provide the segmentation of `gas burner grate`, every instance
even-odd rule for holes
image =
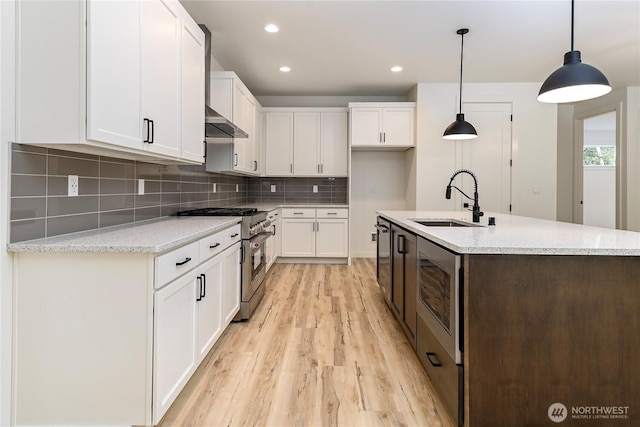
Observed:
[[[198,209],[188,210],[177,212],[177,216],[249,216],[253,215],[258,212],[257,208],[222,208],[202,208]]]

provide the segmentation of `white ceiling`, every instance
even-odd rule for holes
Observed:
[[[466,27],[470,29],[464,40],[464,82],[542,82],[552,71],[561,66],[564,53],[570,49],[571,2],[554,0],[382,1],[344,1],[310,0],[302,1],[180,0],[194,18],[212,31],[212,54],[225,70],[235,71],[255,95],[404,95],[418,82],[459,82],[460,39],[455,30]],[[595,66],[605,74],[614,88],[640,85],[640,0],[575,0],[575,49],[582,51],[582,62]],[[280,32],[271,35],[262,29],[268,22],[280,26]],[[402,73],[390,73],[392,65],[404,66]],[[292,67],[290,74],[278,70],[283,64]]]

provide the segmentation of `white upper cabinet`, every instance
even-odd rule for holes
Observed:
[[[182,83],[181,114],[182,118],[181,125],[182,158],[192,160],[200,163],[204,162],[204,136],[205,132],[204,125],[205,84],[204,41],[204,34],[195,21],[189,15],[183,15],[182,26],[182,44],[181,73]]]
[[[269,111],[265,113],[265,140],[266,176],[289,176],[293,175],[293,142],[294,134],[293,130],[294,122],[294,112],[273,112]]]
[[[179,107],[180,103],[179,91],[180,87],[180,64],[181,12],[180,5],[177,0],[141,1],[142,11],[142,92],[143,142],[148,150],[157,153],[174,156],[180,156],[178,125],[180,117]]]
[[[189,70],[204,63],[204,43],[190,45],[182,26],[185,21],[194,22],[177,0],[67,1],[48,1],[18,2],[18,35],[20,42],[17,56],[18,74],[18,142],[82,152],[165,163],[190,162],[202,163],[202,156],[193,156],[193,134],[200,132],[199,141],[204,137],[203,112],[194,118],[189,111],[202,111],[204,95],[195,97],[196,85],[204,89],[204,72]],[[192,36],[203,38],[201,29],[191,26]],[[184,137],[188,137],[184,154],[182,146]],[[183,82],[189,82],[190,87],[183,90]],[[196,130],[195,120],[200,122]]]
[[[321,175],[332,176],[336,177],[341,176],[347,176],[348,172],[348,117],[346,112],[323,112],[321,115],[321,139],[322,143],[320,147],[321,171]]]
[[[265,116],[265,146],[267,159],[266,176],[347,176],[348,170],[348,153],[347,112],[341,108],[326,108],[322,109],[304,108],[293,109],[276,108],[268,110]]]
[[[111,3],[96,1],[87,4],[87,26],[90,30],[87,35],[87,139],[105,142],[121,146],[139,149],[143,148],[140,123],[140,97],[141,55],[140,42],[141,36],[139,3],[134,1],[124,1]],[[48,7],[55,6],[55,2],[51,2]],[[49,25],[55,20],[50,18]],[[24,68],[25,73],[31,71]]]
[[[415,102],[405,103],[349,103],[350,113],[350,139],[352,148],[360,148],[409,148],[415,146]]]
[[[209,106],[219,114],[248,134],[248,138],[234,138],[229,140],[233,145],[233,158],[231,162],[207,159],[211,172],[236,172],[248,175],[256,175],[260,173],[260,159],[262,139],[256,124],[262,121],[257,119],[256,115],[261,114],[260,105],[255,98],[234,72],[226,71],[214,71],[208,76],[210,84],[210,97]],[[209,152],[213,155],[227,149],[214,148]]]
[[[320,172],[320,147],[321,141],[320,128],[320,113],[316,112],[294,112],[294,158],[293,165],[294,175],[298,176],[303,175],[318,175]]]

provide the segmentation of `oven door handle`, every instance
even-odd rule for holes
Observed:
[[[389,230],[388,227],[385,226],[380,224],[376,224],[375,227],[377,230],[383,233],[388,233]]]

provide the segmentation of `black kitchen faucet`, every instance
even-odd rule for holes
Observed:
[[[457,190],[463,195],[474,202],[472,209],[473,217],[473,223],[480,223],[480,217],[484,215],[484,214],[480,209],[478,202],[478,186],[477,179],[474,173],[469,170],[465,169],[460,169],[453,174],[448,185],[447,184],[445,196],[447,200],[451,198],[451,188],[455,188]],[[474,197],[472,198],[465,194],[460,188],[451,185],[454,179],[457,175],[463,173],[467,173],[473,178],[474,182]]]

